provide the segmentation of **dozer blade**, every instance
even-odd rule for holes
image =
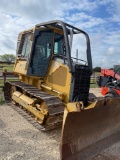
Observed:
[[[117,142],[120,141],[120,98],[115,98],[113,99],[105,99],[97,101],[92,104],[92,107],[87,107],[90,109],[85,109],[84,111],[80,112],[68,112],[68,113],[64,122],[62,130],[61,152],[61,159],[64,160],[86,160],[91,158],[98,154],[103,150],[108,147]]]

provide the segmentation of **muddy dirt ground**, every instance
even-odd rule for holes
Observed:
[[[60,159],[59,150],[59,145],[61,132],[61,128],[50,132],[48,133],[43,133],[38,130],[35,128],[19,114],[9,106],[4,104],[0,106],[0,160],[58,160]],[[120,142],[116,143],[116,144],[105,150],[101,153],[92,159],[93,160],[120,160]],[[96,94],[96,96],[100,96],[100,92],[99,88],[95,88],[97,89],[92,89],[89,91]]]

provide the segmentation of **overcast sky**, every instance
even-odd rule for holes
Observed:
[[[0,3],[0,54],[9,53],[16,54],[16,45],[18,33],[33,26],[38,23],[57,19],[62,20],[84,30],[89,34],[91,42],[91,47],[93,63],[93,67],[99,66],[104,67],[111,67],[115,64],[120,64],[120,0],[1,0]]]

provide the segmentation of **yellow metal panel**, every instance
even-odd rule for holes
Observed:
[[[65,95],[63,100],[66,104],[69,100],[70,89],[71,81],[71,73],[69,73],[69,69],[67,65],[62,64],[53,60],[52,59],[51,65],[49,71],[47,75],[47,77],[45,81],[45,85],[46,83],[47,85],[52,87],[52,89],[64,94]],[[62,69],[63,67],[65,71],[66,70],[65,72],[66,76],[63,75],[62,77],[62,71],[60,68],[61,73],[59,72],[55,75],[57,75],[56,77],[51,80],[53,81],[49,81],[49,76],[53,74],[54,74],[55,70],[57,72],[56,70],[59,70],[60,66]],[[48,91],[44,89],[44,91],[47,91],[49,93],[57,95],[58,94],[53,93],[55,92],[49,91]],[[63,86],[63,81],[66,84],[64,85]],[[60,83],[57,83],[57,79],[58,81]]]
[[[58,66],[60,67],[58,68],[50,75],[49,74],[48,80],[49,82],[57,85],[64,86],[66,85],[67,71],[68,70],[64,67],[62,66]]]
[[[24,101],[28,104],[29,104],[29,105],[34,103],[36,99],[33,99],[25,95],[18,91],[15,91],[13,94],[13,96],[15,96]]]
[[[21,92],[17,91],[16,91],[12,94],[18,97],[19,97],[23,94]]]
[[[19,60],[17,60],[14,68],[14,72],[17,73],[26,75],[27,71],[27,68],[26,70],[27,67],[26,68],[27,65],[27,61],[23,60],[25,61]]]
[[[49,74],[50,75],[61,66],[61,64],[53,60],[50,67]]]
[[[81,112],[81,111],[84,107],[83,106],[83,102],[70,102],[69,104],[68,102],[66,106],[69,112]]]
[[[20,100],[21,99],[26,102],[26,103],[30,105],[31,104],[33,104],[35,100],[23,94],[23,95],[20,96]]]

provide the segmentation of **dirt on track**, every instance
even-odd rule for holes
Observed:
[[[0,160],[58,160],[60,159],[60,155],[59,148],[60,144],[61,128],[58,129],[47,133],[44,133],[40,131],[35,128],[20,115],[8,105],[1,105],[0,108]],[[92,159],[93,160],[120,160],[120,142],[116,143],[116,144],[105,150],[101,153]],[[100,90],[101,89],[97,88],[95,89],[91,89],[90,92],[96,94],[96,96],[101,96],[100,94]]]

